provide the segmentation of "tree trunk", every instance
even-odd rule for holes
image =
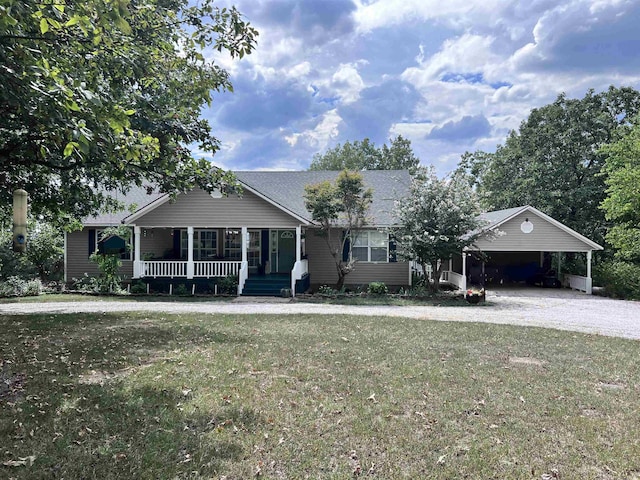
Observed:
[[[338,276],[338,280],[336,284],[336,290],[339,292],[343,289],[346,275],[339,273]]]
[[[431,263],[432,274],[433,280],[432,285],[431,283],[433,293],[438,293],[439,291],[440,280],[441,270],[441,263],[439,267],[439,262],[436,261]]]

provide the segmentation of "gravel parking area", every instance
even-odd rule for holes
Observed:
[[[537,289],[487,291],[487,305],[475,307],[399,306],[355,306],[319,304],[291,303],[283,299],[248,298],[243,296],[238,302],[222,303],[132,302],[104,301],[0,304],[0,314],[8,315],[38,313],[55,313],[145,311],[173,313],[244,314],[268,314],[281,315],[310,313],[315,314],[343,314],[404,317],[422,320],[478,322],[542,327],[635,339],[640,339],[640,302],[622,301],[588,295],[568,290]]]

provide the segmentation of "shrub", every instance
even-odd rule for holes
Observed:
[[[640,299],[640,265],[624,262],[610,262],[599,265],[594,269],[594,283],[603,287],[606,295],[618,298],[633,299]]]
[[[86,272],[81,278],[72,278],[72,289],[83,292],[87,292],[96,293],[100,292],[100,284],[97,278],[89,276]]]
[[[122,264],[120,258],[116,255],[94,253],[89,257],[91,261],[95,262],[100,272],[100,275],[97,280],[98,290],[95,291],[105,293],[122,293],[121,285],[121,278],[119,274],[119,270]]]
[[[132,283],[131,286],[131,293],[136,294],[143,294],[147,292],[147,284],[142,281],[138,280],[138,281]]]
[[[334,295],[338,293],[335,289],[327,285],[323,285],[318,288],[317,293],[321,295]]]
[[[388,289],[385,283],[383,282],[370,282],[368,286],[367,292],[370,294],[377,295],[385,295],[388,293]]]
[[[189,290],[185,284],[177,284],[173,292],[176,295],[181,296],[185,296],[190,294]]]
[[[218,293],[223,294],[228,294],[232,295],[237,294],[238,280],[237,276],[233,275],[229,275],[220,279],[218,282]]]
[[[42,292],[42,284],[39,279],[25,280],[17,276],[11,276],[5,281],[0,283],[0,296],[39,296]]]

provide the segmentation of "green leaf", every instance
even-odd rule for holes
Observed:
[[[75,15],[67,21],[64,25],[67,27],[72,26],[78,24],[79,20],[79,16]]]
[[[48,22],[47,22],[46,18],[42,18],[40,21],[40,30],[42,34],[46,34],[48,32],[49,28]]]
[[[79,145],[75,142],[68,142],[64,150],[63,155],[65,158],[70,156],[73,152],[74,148],[75,147]]]

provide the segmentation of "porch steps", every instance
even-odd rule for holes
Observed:
[[[282,288],[291,288],[289,275],[265,275],[263,276],[250,276],[246,281],[243,289],[242,296],[280,296]]]

